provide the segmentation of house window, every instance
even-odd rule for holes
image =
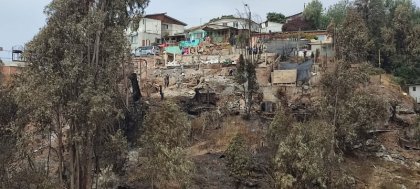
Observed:
[[[138,35],[134,35],[130,37],[130,40],[131,44],[137,44],[138,39]]]
[[[223,26],[227,26],[227,23],[223,23]]]
[[[238,22],[234,22],[233,25],[235,28],[238,28],[239,26]]]
[[[416,91],[416,87],[413,87],[413,91]]]
[[[166,24],[162,24],[163,29],[169,29],[169,26]]]

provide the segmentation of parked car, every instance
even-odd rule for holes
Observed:
[[[158,55],[160,51],[160,48],[156,46],[146,46],[144,47],[140,47],[134,50],[134,52],[132,52],[133,55],[137,57],[141,56],[154,55]]]

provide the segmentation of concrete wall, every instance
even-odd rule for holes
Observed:
[[[157,34],[161,35],[161,26],[162,24],[160,20],[156,20],[147,18],[143,18],[140,22],[140,23],[138,31],[140,34],[140,32],[145,33]]]
[[[153,44],[154,43],[159,42],[160,38],[161,40],[161,35],[157,34],[145,33],[140,33],[136,36],[132,36],[129,38],[135,38],[134,41],[131,42],[131,50],[133,50],[139,47],[145,46],[149,46]]]
[[[332,44],[322,44],[322,46],[319,42],[318,44],[311,44],[311,52],[315,53],[313,54],[315,55],[317,48],[320,52],[320,57],[326,57],[326,56],[330,57],[334,57],[335,55],[335,54]]]
[[[162,26],[162,35],[168,35],[172,36],[176,34],[184,33],[185,29],[185,27],[181,25],[173,24],[163,23]],[[166,27],[167,25],[167,29]]]
[[[277,32],[282,32],[282,30],[283,24],[279,23],[271,22],[264,22],[266,23],[261,23],[261,33],[270,33],[270,30],[272,33]]]
[[[148,46],[152,44],[153,43],[160,42],[160,41],[162,34],[161,30],[162,28],[161,21],[147,18],[142,18],[142,19],[139,24],[139,29],[138,27],[137,31],[133,31],[130,29],[127,30],[127,34],[131,45],[131,49],[133,50],[139,47],[144,46]]]
[[[420,85],[413,85],[409,86],[409,95],[414,98],[414,100],[418,103],[420,103]]]

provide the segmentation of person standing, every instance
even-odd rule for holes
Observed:
[[[164,78],[164,84],[165,88],[169,87],[169,76],[167,73]]]

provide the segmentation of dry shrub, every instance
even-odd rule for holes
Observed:
[[[191,121],[191,136],[193,140],[198,140],[203,133],[203,125],[205,125],[205,120],[202,116],[196,118]]]
[[[210,137],[213,139],[209,142],[210,145],[215,147],[216,148],[222,148],[224,151],[236,134],[242,132],[243,128],[242,124],[241,123],[242,120],[239,118],[233,117],[225,119],[226,120],[221,123],[221,128],[215,133],[212,135],[218,135]]]

